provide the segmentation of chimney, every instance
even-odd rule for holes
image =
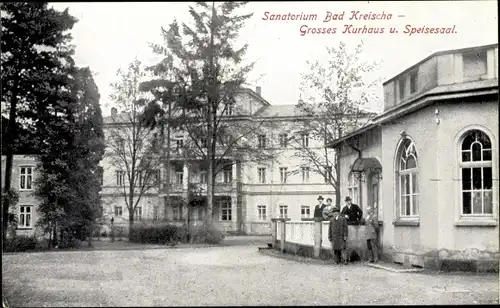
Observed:
[[[261,88],[262,87],[258,86],[256,88],[256,92],[260,97],[261,95]]]
[[[303,101],[301,97],[301,94],[299,94],[299,98],[298,103],[301,104],[303,103]]]
[[[111,115],[112,117],[116,117],[118,113],[117,110],[117,108],[113,107],[111,109]]]

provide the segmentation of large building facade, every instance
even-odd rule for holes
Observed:
[[[319,195],[335,200],[335,191],[331,183],[324,175],[325,170],[320,170],[309,161],[304,161],[297,153],[306,149],[324,156],[324,139],[318,140],[306,132],[300,121],[308,119],[296,109],[295,104],[273,106],[261,96],[261,90],[258,86],[256,90],[244,89],[237,95],[235,105],[221,117],[223,121],[251,121],[259,124],[259,129],[246,137],[254,139],[257,152],[267,152],[265,158],[255,159],[247,155],[239,156],[224,155],[224,161],[228,164],[216,175],[213,219],[224,232],[250,234],[270,234],[270,218],[283,217],[298,220],[311,217]],[[186,154],[182,147],[190,142],[186,132],[174,131],[171,137],[171,153],[168,167],[163,163],[157,163],[155,167],[147,170],[155,183],[139,194],[140,187],[136,187],[134,220],[138,222],[157,221],[179,224],[201,222],[206,212],[207,180],[207,167],[204,161]],[[123,163],[116,163],[116,153],[113,149],[113,131],[127,130],[123,114],[112,109],[112,115],[104,118],[104,130],[106,142],[106,153],[100,164],[103,172],[101,196],[103,217],[98,221],[107,225],[113,221],[114,225],[127,227],[129,223],[128,203],[129,199],[129,176]],[[33,180],[37,177],[36,156],[15,155],[12,177],[12,187],[20,192],[20,202],[11,211],[18,221],[17,234],[26,235],[41,235],[42,231],[35,228],[38,215],[38,201],[33,194],[34,190]],[[152,143],[157,136],[153,132],[144,138],[143,143]],[[5,156],[2,156],[2,179],[4,176]],[[329,161],[333,161],[334,150],[327,154]],[[372,114],[367,114],[364,122]]]
[[[385,110],[364,127],[330,144],[340,153],[341,193],[354,195],[359,205],[365,208],[369,205],[376,205],[379,221],[383,222],[381,241],[385,255],[396,262],[425,267],[451,267],[455,265],[473,267],[479,270],[484,267],[498,270],[499,246],[499,185],[499,157],[498,44],[436,53],[416,64],[384,83],[385,101]]]
[[[287,217],[295,220],[311,217],[318,195],[335,200],[335,191],[323,172],[319,172],[311,163],[303,160],[297,154],[301,147],[306,147],[312,151],[324,153],[324,139],[317,140],[306,132],[297,121],[305,118],[296,110],[295,105],[272,105],[261,96],[261,90],[258,86],[256,90],[244,89],[237,94],[235,106],[221,115],[223,121],[262,123],[255,132],[245,137],[254,140],[254,146],[260,151],[267,152],[270,156],[265,159],[254,159],[247,156],[243,159],[239,156],[223,156],[228,165],[217,174],[215,184],[215,198],[213,208],[213,218],[220,228],[227,232],[250,234],[270,234],[270,219],[277,217]],[[176,223],[195,222],[200,221],[206,213],[207,175],[207,167],[205,161],[191,157],[182,148],[189,143],[189,135],[184,132],[173,132],[170,141],[171,154],[169,166],[162,165],[155,171],[158,185],[148,190],[141,199],[135,211],[136,220],[158,220]],[[104,172],[102,196],[105,216],[109,219],[113,218],[115,224],[127,224],[129,217],[123,190],[126,185],[126,172],[111,162],[111,158],[108,154],[102,162]],[[116,127],[120,114],[113,110],[113,115],[105,119],[105,135],[111,127]],[[334,155],[334,151],[330,151],[329,155]]]
[[[16,223],[10,226],[16,228],[15,233],[22,236],[30,236],[35,235],[39,236],[43,235],[43,231],[35,226],[38,219],[39,214],[37,210],[39,202],[34,195],[34,183],[38,162],[35,156],[19,155],[14,155],[12,174],[11,188],[17,191],[19,196],[19,200],[15,207],[9,209],[10,216],[9,220]],[[1,160],[1,174],[3,180],[5,177],[5,170],[6,156],[2,155]],[[2,181],[2,188],[3,190],[4,181]],[[9,227],[9,235],[11,230]]]

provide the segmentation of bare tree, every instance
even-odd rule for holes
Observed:
[[[139,90],[140,83],[145,76],[139,61],[135,60],[128,67],[126,71],[118,70],[119,81],[113,84],[114,91],[111,97],[113,105],[122,112],[112,116],[112,123],[105,129],[107,137],[107,149],[106,154],[111,166],[117,169],[116,174],[119,192],[124,199],[129,213],[129,226],[133,226],[136,208],[146,193],[158,188],[160,177],[160,161],[154,140],[154,132],[142,122],[142,117],[147,99]]]
[[[376,99],[374,92],[378,80],[366,83],[367,75],[378,67],[378,63],[365,63],[360,58],[363,52],[362,43],[357,46],[353,52],[349,52],[345,43],[341,42],[338,46],[326,47],[328,58],[327,64],[317,60],[312,62],[308,61],[309,70],[301,75],[301,92],[307,95],[305,100],[300,100],[296,107],[301,116],[296,125],[301,127],[302,135],[291,143],[297,149],[296,156],[312,167],[312,171],[324,176],[325,180],[333,186],[336,192],[336,204],[340,204],[339,173],[339,165],[337,156],[326,145],[330,142],[341,137],[367,123],[374,114],[365,110],[369,102]],[[311,147],[305,142],[308,137],[322,146]]]

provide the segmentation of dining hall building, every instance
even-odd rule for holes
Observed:
[[[417,267],[498,271],[499,255],[499,165],[499,143],[498,44],[482,46],[438,52],[413,65],[384,83],[384,111],[375,117],[365,126],[333,142],[328,146],[335,149],[340,159],[341,195],[356,195],[356,202],[364,209],[369,205],[374,205],[379,219],[382,223],[380,238],[385,258],[395,262]]]

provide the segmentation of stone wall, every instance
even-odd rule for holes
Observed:
[[[393,246],[383,247],[380,243],[380,259],[387,262],[399,263],[406,267],[416,266],[432,270],[449,271],[490,272],[498,273],[500,254],[475,249],[459,250],[449,250],[445,249],[424,252],[414,251],[404,251],[394,250]],[[310,220],[309,226],[303,223],[291,222],[290,219],[274,218],[271,225],[272,243],[274,248],[282,252],[317,259],[328,260],[333,258],[331,246],[327,239],[327,234],[328,226],[326,222]],[[351,261],[364,261],[368,260],[365,232],[366,227],[362,225],[357,226],[348,225],[347,255]],[[304,231],[313,232],[313,242],[309,234],[302,233],[305,238],[298,240],[297,235],[299,226],[304,226]],[[288,228],[296,228],[295,232],[289,232]],[[380,231],[382,235],[384,229],[382,224]],[[291,238],[287,238],[291,233],[295,235]],[[309,227],[313,224],[314,228]]]

